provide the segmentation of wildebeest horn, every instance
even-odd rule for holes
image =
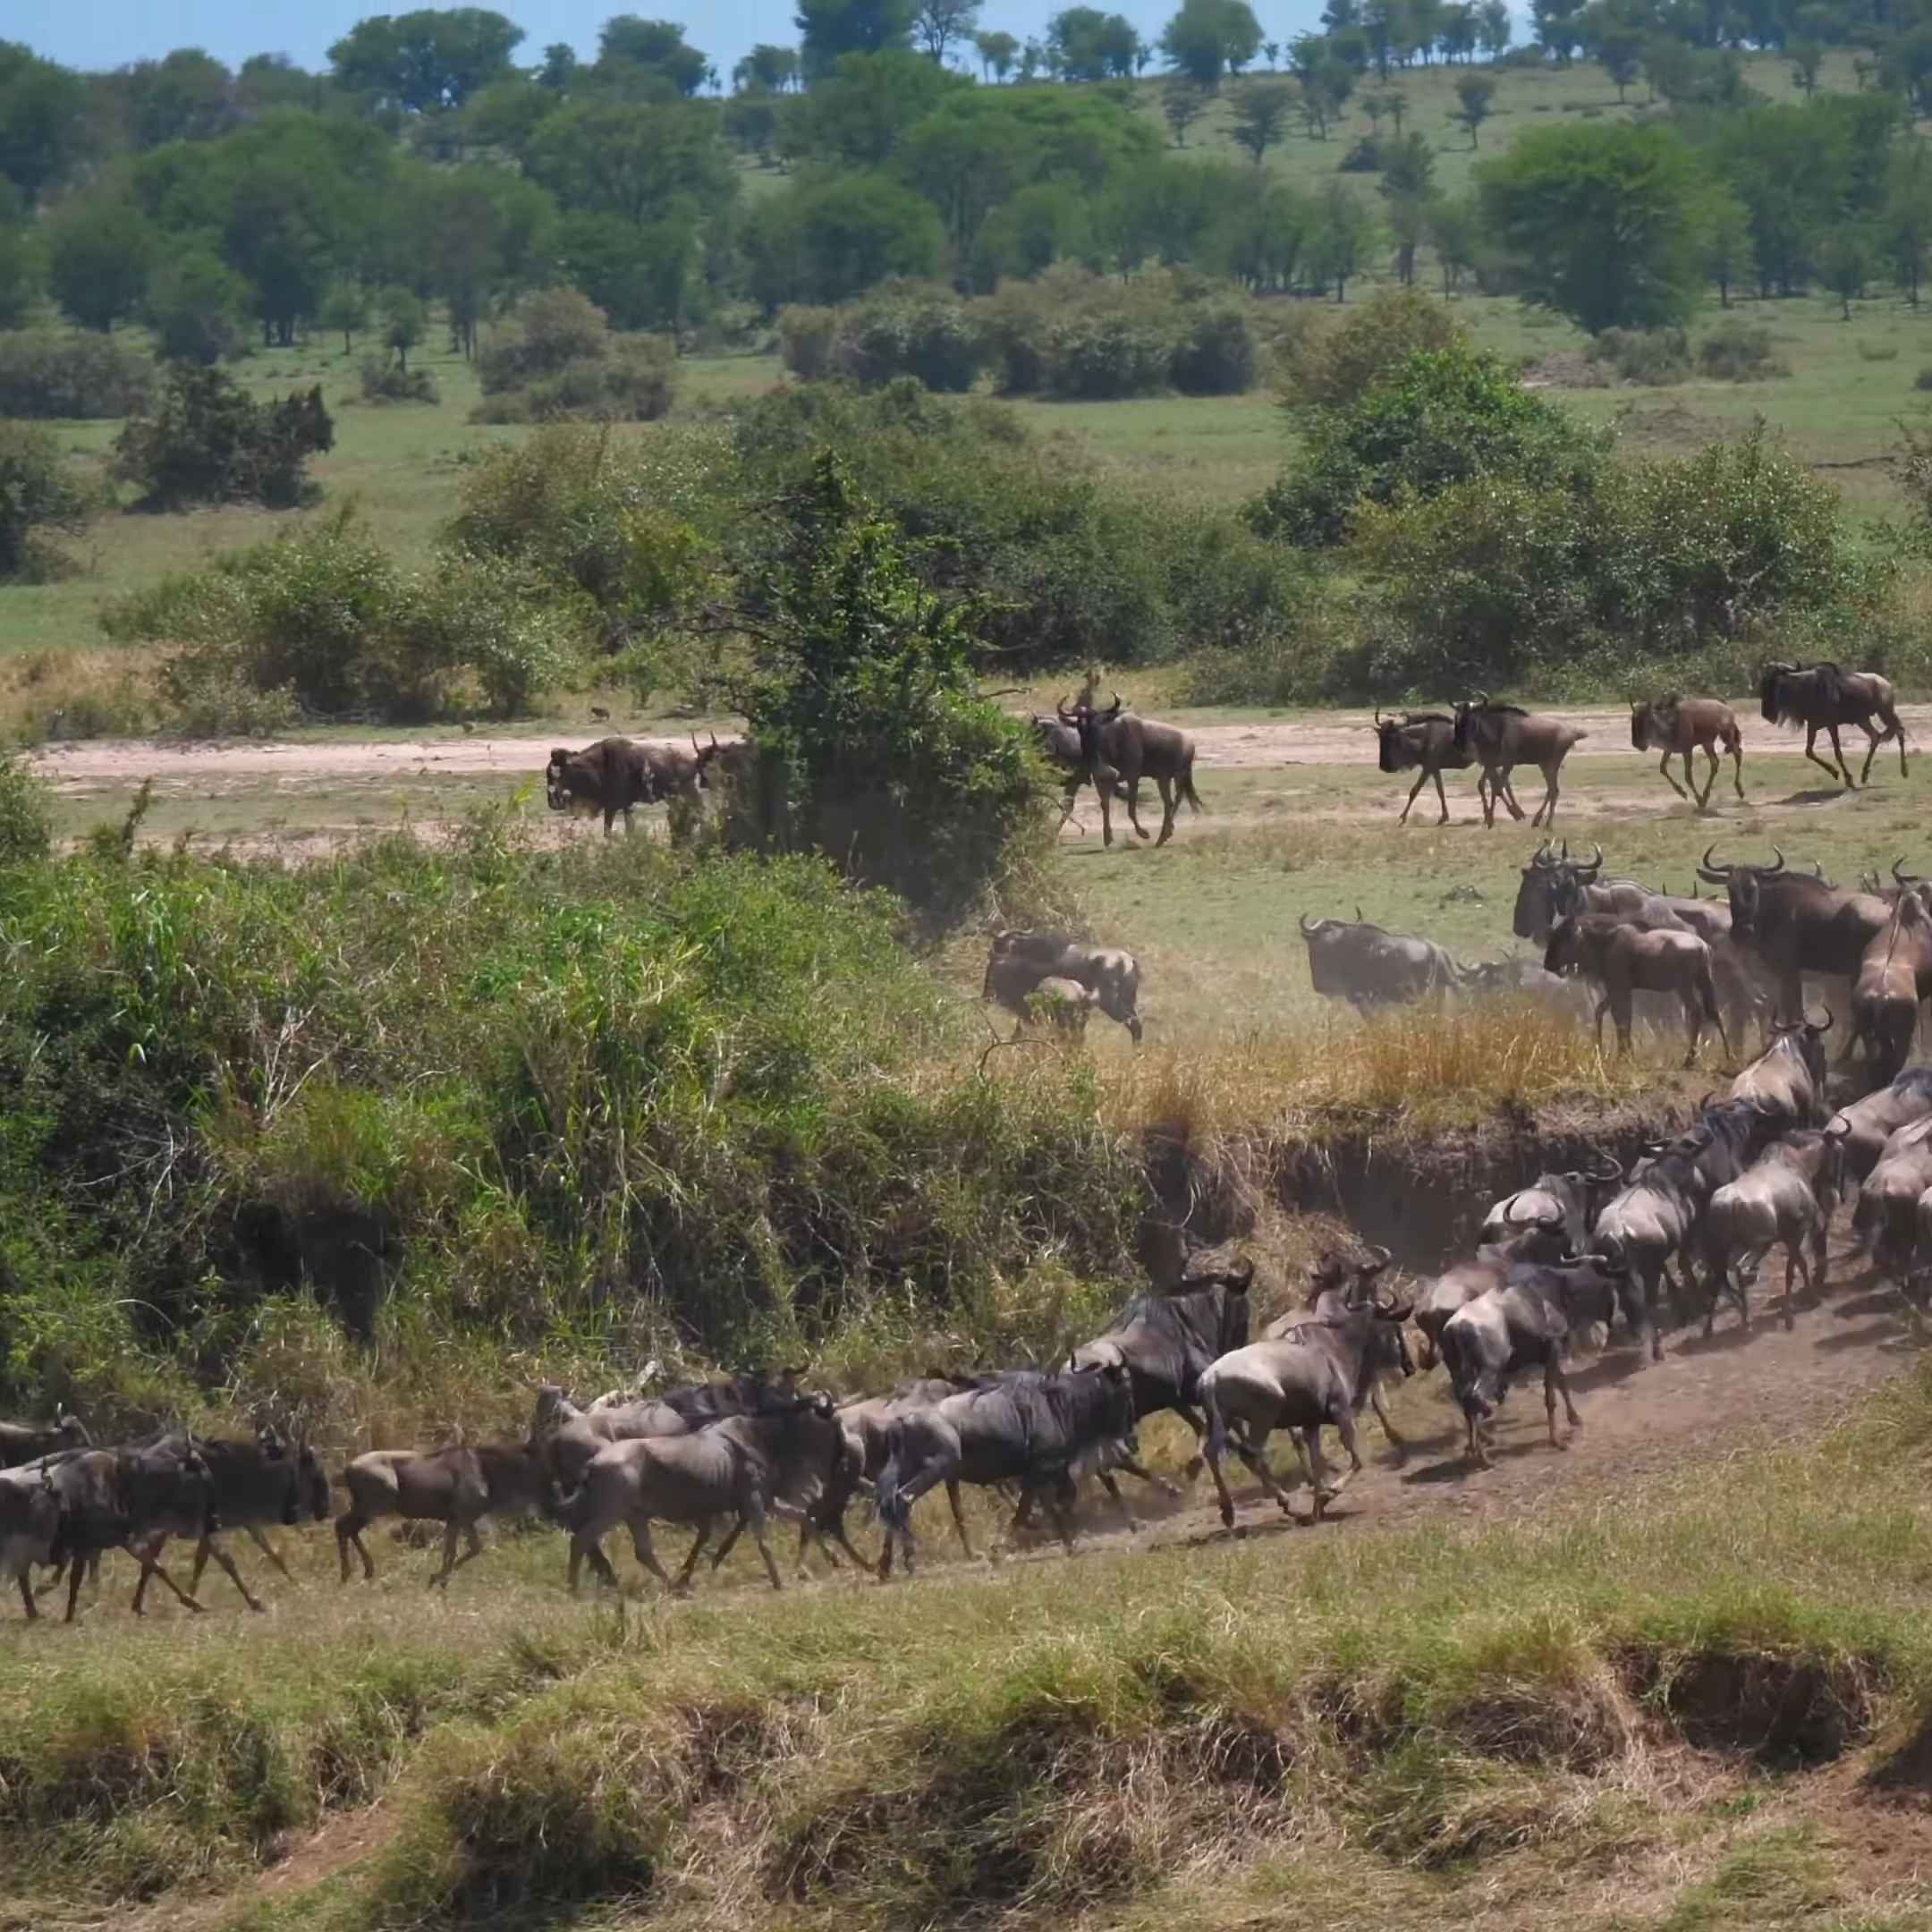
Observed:
[[[1594,856],[1588,869],[1593,871],[1600,869],[1604,858],[1600,844],[1593,842]]]
[[[1548,869],[1553,863],[1549,854],[1549,840],[1545,838],[1532,856],[1532,869],[1537,870]]]
[[[1824,1007],[1825,1018],[1821,1024],[1813,1025],[1807,1017],[1804,1021],[1807,1030],[1820,1035],[1830,1030],[1834,1023],[1834,1015],[1827,1004]]]
[[[1786,862],[1780,848],[1774,846],[1775,863],[1771,866],[1759,869],[1767,877],[1784,872]]]
[[[1393,1263],[1393,1252],[1387,1247],[1371,1243],[1368,1245],[1372,1265],[1358,1271],[1366,1274],[1377,1274],[1386,1269]]]
[[[1308,915],[1304,912],[1300,918],[1299,921],[1301,929],[1305,936],[1317,928],[1309,924]],[[1323,922],[1316,922],[1317,927]]]
[[[1622,1181],[1624,1177],[1625,1170],[1623,1165],[1612,1159],[1607,1168],[1600,1172],[1588,1174],[1587,1178],[1595,1183],[1605,1183]]]
[[[1472,705],[1480,706],[1486,706],[1489,701],[1487,691],[1478,690],[1470,701]]]
[[[1892,868],[1892,875],[1895,883],[1902,889],[1909,886],[1919,882],[1916,875],[1906,874],[1902,870],[1902,860],[1895,860]]]
[[[1715,864],[1711,856],[1716,848],[1714,843],[1708,846],[1698,869],[1699,877],[1710,883],[1728,884],[1731,877],[1735,869],[1734,865],[1719,867]]]
[[[1116,690],[1113,694],[1113,701],[1106,715],[1109,718],[1118,716],[1123,708],[1123,701]]]
[[[1375,727],[1379,729],[1385,721],[1378,704],[1374,708],[1374,718]]]

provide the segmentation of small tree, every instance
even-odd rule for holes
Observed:
[[[421,343],[426,333],[428,316],[423,301],[407,289],[396,288],[386,291],[382,299],[381,309],[384,344],[396,355],[398,367],[406,373],[409,352]]]
[[[1786,49],[1791,64],[1793,80],[1809,103],[1816,91],[1823,57],[1823,47],[1817,41],[1802,40],[1790,43]]]
[[[1267,149],[1282,140],[1293,97],[1290,88],[1281,82],[1258,81],[1244,84],[1235,97],[1233,131],[1235,140],[1258,165]]]
[[[89,507],[88,496],[65,462],[54,434],[29,424],[0,420],[0,581],[32,579],[55,573],[63,563],[57,551],[47,547],[48,532],[78,533],[85,525]]]
[[[1854,223],[1844,222],[1833,229],[1822,241],[1819,250],[1819,267],[1827,287],[1841,299],[1843,320],[1851,321],[1852,301],[1863,295],[1873,273],[1874,250],[1868,233]]]
[[[1020,41],[1011,33],[996,30],[975,35],[974,43],[986,75],[996,83],[1004,81],[1019,59],[1021,49]]]
[[[359,284],[341,283],[335,285],[325,299],[318,318],[322,327],[343,335],[344,356],[353,352],[353,337],[367,329],[370,325],[371,306],[368,292]]]
[[[814,849],[858,882],[897,892],[928,924],[940,925],[986,900],[1041,826],[1042,782],[1023,725],[977,694],[971,614],[927,592],[894,527],[854,491],[839,460],[827,452],[779,511],[774,564],[750,581],[737,617],[751,645],[754,671],[737,693],[758,761],[738,810],[737,835],[764,847]]]
[[[159,404],[152,415],[129,420],[117,439],[112,473],[141,491],[143,508],[174,510],[203,504],[254,503],[275,510],[293,507],[303,498],[307,460],[333,446],[333,427],[318,388],[258,404],[220,369],[178,363],[171,368]]]
[[[1470,132],[1472,148],[1479,146],[1479,127],[1491,112],[1491,104],[1497,84],[1492,75],[1478,72],[1467,72],[1458,78],[1455,87],[1460,106],[1455,118]]]
[[[1205,110],[1206,99],[1202,90],[1184,75],[1175,75],[1167,81],[1163,89],[1162,107],[1177,147],[1185,148],[1187,129],[1198,120]]]

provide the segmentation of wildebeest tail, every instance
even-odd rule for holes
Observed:
[[[905,1478],[905,1446],[902,1427],[894,1423],[888,1431],[886,1457],[875,1487],[875,1509],[879,1521],[890,1530],[903,1533],[910,1530],[910,1508],[902,1496],[902,1487]]]
[[[1219,1406],[1216,1392],[1211,1380],[1204,1378],[1198,1391],[1207,1426],[1206,1450],[1208,1456],[1216,1462],[1224,1459],[1228,1453],[1229,1440],[1225,1421]]]
[[[1453,1322],[1445,1327],[1438,1343],[1439,1352],[1449,1377],[1454,1399],[1465,1413],[1486,1419],[1495,1407],[1487,1399],[1482,1387],[1481,1359],[1465,1347],[1462,1335]]]
[[[1205,810],[1194,785],[1193,770],[1193,758],[1191,754],[1180,773],[1179,785],[1182,795],[1186,799],[1192,811],[1198,814]]]

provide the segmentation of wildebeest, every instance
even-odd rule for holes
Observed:
[[[1101,1368],[1050,1374],[1023,1372],[897,1417],[893,1420],[887,1461],[877,1482],[877,1508],[886,1536],[877,1573],[889,1577],[896,1543],[911,1570],[916,1552],[911,1527],[913,1504],[928,1490],[944,1483],[962,1546],[970,1554],[958,1494],[960,1484],[1017,1483],[1024,1499],[1045,1489],[1052,1504],[1063,1542],[1071,1546],[1073,1487],[1080,1474],[1098,1472],[1117,1501],[1118,1493],[1106,1467],[1108,1457],[1123,1448],[1131,1456],[1138,1453],[1132,1378],[1124,1364],[1112,1363]]]
[[[1741,779],[1741,738],[1735,714],[1729,706],[1716,699],[1688,699],[1674,692],[1658,700],[1632,702],[1631,739],[1635,750],[1661,750],[1659,771],[1678,794],[1695,803],[1700,812],[1707,809],[1721,767],[1719,746],[1733,758],[1735,794],[1741,802],[1746,797]],[[1700,749],[1708,759],[1707,779],[1700,793],[1697,789],[1692,769],[1692,752]],[[1682,757],[1684,778],[1682,786],[1669,768],[1672,757]]]
[[[1770,1041],[1762,1053],[1738,1073],[1730,1083],[1726,1098],[1752,1102],[1776,1129],[1816,1126],[1823,1118],[1826,1073],[1823,1038],[1834,1022],[1828,1008],[1823,1022],[1814,1023],[1802,1017],[1777,1023]]]
[[[1075,982],[1091,992],[1099,1010],[1125,1027],[1137,1045],[1142,1038],[1142,1022],[1137,1010],[1140,971],[1132,955],[1122,950],[1080,942],[1064,935],[1002,928],[992,935],[982,993],[1026,1023],[1031,1017],[1026,1003],[1044,981],[1054,978]]]
[[[1334,1491],[1326,1483],[1319,1434],[1324,1426],[1336,1428],[1350,1459],[1352,1475],[1362,1469],[1353,1419],[1381,1371],[1408,1372],[1401,1329],[1411,1312],[1408,1305],[1370,1300],[1334,1318],[1301,1325],[1281,1338],[1250,1344],[1223,1357],[1199,1379],[1199,1391],[1208,1426],[1205,1455],[1217,1491],[1223,1524],[1233,1527],[1235,1510],[1220,1465],[1232,1447],[1287,1516],[1293,1512],[1267,1463],[1267,1437],[1276,1428],[1294,1432],[1313,1482],[1312,1521],[1318,1522]]]
[[[1860,1186],[1853,1214],[1852,1230],[1880,1271],[1903,1285],[1908,1280],[1921,1231],[1916,1211],[1920,1199],[1932,1186],[1932,1116],[1905,1125],[1893,1135]]]
[[[47,1427],[0,1422],[0,1470],[15,1467],[67,1449],[91,1447],[89,1436],[77,1416],[60,1411],[52,1425]]]
[[[748,1370],[713,1383],[667,1390],[657,1396],[601,1400],[580,1411],[552,1384],[539,1389],[530,1436],[549,1484],[574,1489],[590,1459],[609,1442],[686,1434],[729,1416],[790,1407],[797,1393],[798,1370]]]
[[[1905,1069],[1888,1086],[1846,1106],[1832,1117],[1825,1131],[1841,1143],[1844,1185],[1857,1185],[1868,1174],[1893,1134],[1910,1123],[1932,1114],[1932,1067],[1919,1066]]]
[[[709,747],[699,747],[694,737],[691,751],[674,744],[645,744],[614,736],[579,751],[559,747],[552,750],[546,773],[547,801],[552,810],[601,813],[606,837],[621,812],[628,832],[634,830],[634,808],[676,799],[694,808],[700,806],[708,767],[726,751],[714,740]]]
[[[212,1475],[196,1446],[178,1441],[140,1448],[83,1452],[55,1457],[48,1467],[61,1516],[51,1559],[68,1568],[67,1622],[75,1616],[81,1581],[94,1557],[112,1548],[124,1549],[141,1568],[132,1608],[141,1614],[148,1580],[157,1575],[184,1606],[199,1613],[203,1607],[159,1563],[158,1550],[169,1537],[199,1543],[207,1538],[211,1553],[253,1608],[257,1607],[221,1542]]]
[[[1454,741],[1457,750],[1468,752],[1481,767],[1478,786],[1487,827],[1494,825],[1494,809],[1499,798],[1517,820],[1524,818],[1511,784],[1511,773],[1517,765],[1535,765],[1546,778],[1546,794],[1530,823],[1553,825],[1560,788],[1560,768],[1571,748],[1589,734],[1586,729],[1489,699],[1487,693],[1479,692],[1455,707]]]
[[[1758,691],[1765,721],[1775,725],[1803,725],[1807,733],[1805,757],[1851,788],[1868,781],[1871,766],[1879,744],[1896,739],[1902,776],[1907,775],[1907,741],[1896,711],[1893,683],[1875,673],[1845,673],[1831,662],[1810,665],[1774,662],[1764,666]],[[1858,725],[1868,737],[1868,750],[1860,780],[1854,781],[1843,757],[1838,732],[1844,725]],[[1837,768],[1817,755],[1815,741],[1822,729],[1830,739]]]
[[[1219,1271],[1184,1278],[1172,1292],[1144,1295],[1129,1301],[1101,1335],[1074,1350],[1066,1366],[1072,1371],[1118,1366],[1129,1374],[1136,1420],[1169,1410],[1179,1415],[1199,1439],[1206,1427],[1198,1411],[1199,1378],[1217,1359],[1248,1343],[1250,1322],[1249,1293],[1255,1272],[1251,1260],[1241,1272]]]
[[[1090,1014],[1098,1008],[1098,998],[1092,989],[1076,980],[1057,975],[1040,979],[1025,999],[1027,1022],[1041,1025],[1072,1041],[1083,1038]]]
[[[1480,962],[1462,969],[1462,992],[1470,998],[1523,997],[1570,1019],[1588,1020],[1593,1008],[1589,998],[1578,983],[1547,972],[1538,960],[1509,958]]]
[[[1597,984],[1600,995],[1596,1012],[1596,1037],[1600,1049],[1603,1018],[1607,1011],[1614,1019],[1620,1051],[1629,1054],[1631,1045],[1631,996],[1637,989],[1675,993],[1683,1011],[1689,1036],[1684,1066],[1693,1065],[1704,1025],[1715,1027],[1728,1054],[1729,1042],[1716,999],[1708,945],[1690,931],[1630,928],[1608,914],[1588,914],[1563,919],[1552,932],[1543,963],[1552,972],[1572,971]]]
[[[1434,782],[1441,810],[1437,825],[1447,824],[1449,817],[1441,774],[1445,768],[1465,769],[1474,759],[1473,750],[1458,743],[1454,716],[1436,711],[1385,716],[1377,708],[1375,727],[1379,741],[1378,768],[1391,775],[1412,769],[1418,774],[1397,824],[1405,825],[1416,799],[1426,782]]]
[[[1901,889],[1885,928],[1868,944],[1853,987],[1852,1006],[1853,1039],[1862,1045],[1875,1077],[1888,1082],[1899,1073],[1910,1055],[1922,1002],[1932,996],[1932,917],[1918,890]]]
[[[1393,1264],[1393,1255],[1387,1248],[1377,1248],[1368,1262],[1356,1262],[1331,1250],[1320,1257],[1310,1274],[1310,1293],[1302,1308],[1291,1309],[1268,1323],[1259,1339],[1269,1342],[1288,1337],[1305,1328],[1318,1329],[1381,1299],[1376,1285],[1377,1277]],[[1384,1385],[1392,1374],[1405,1378],[1414,1372],[1404,1343],[1398,1350],[1374,1352],[1366,1385],[1358,1390],[1356,1411],[1359,1415],[1365,1403],[1372,1408],[1388,1441],[1401,1458],[1406,1455],[1407,1445],[1390,1418],[1384,1397]]]
[[[33,1466],[10,1465],[0,1471],[0,1586],[10,1578],[16,1583],[28,1620],[37,1620],[39,1614],[31,1580],[33,1570],[52,1563],[61,1521],[61,1504],[53,1486],[51,1470],[37,1462]]]
[[[537,1449],[527,1445],[453,1445],[429,1452],[398,1450],[369,1452],[351,1461],[341,1478],[352,1505],[335,1521],[342,1581],[349,1581],[351,1545],[360,1557],[365,1580],[375,1578],[375,1565],[360,1534],[370,1523],[388,1517],[443,1522],[445,1530],[442,1566],[429,1580],[431,1587],[445,1586],[454,1569],[483,1554],[477,1526],[486,1518],[524,1517],[542,1514],[547,1499],[544,1472]],[[460,1557],[456,1552],[460,1537],[467,1545]]]
[[[617,1578],[601,1547],[602,1538],[621,1523],[629,1528],[637,1561],[667,1587],[681,1591],[688,1587],[695,1564],[720,1521],[729,1519],[734,1527],[717,1554],[720,1559],[741,1530],[750,1531],[775,1590],[783,1588],[766,1531],[769,1513],[784,1513],[804,1521],[804,1506],[830,1481],[848,1445],[830,1396],[820,1394],[794,1397],[789,1405],[769,1405],[761,1413],[727,1417],[689,1435],[634,1439],[608,1445],[589,1464],[578,1488],[558,1497],[558,1515],[572,1530],[568,1580],[574,1594],[586,1561],[604,1584],[617,1587]],[[654,1521],[691,1526],[698,1531],[678,1578],[671,1578],[656,1556],[649,1530]]]
[[[1060,823],[1063,826],[1072,815],[1081,786],[1088,783],[1090,775],[1083,761],[1079,727],[1053,714],[1033,713],[1029,717],[1042,758],[1063,775],[1063,806]],[[1101,775],[1113,797],[1124,802],[1127,795],[1116,775],[1106,771]]]
[[[1428,995],[1452,992],[1462,984],[1462,973],[1444,948],[1432,941],[1392,934],[1363,919],[1358,906],[1354,921],[1329,919],[1311,922],[1304,912],[1298,922],[1307,947],[1312,986],[1318,995],[1347,1001],[1361,1012],[1376,1005],[1403,1004]]]
[[[1493,1245],[1542,1228],[1563,1238],[1572,1252],[1582,1252],[1593,1225],[1597,1210],[1625,1177],[1623,1166],[1612,1160],[1605,1169],[1548,1171],[1539,1174],[1531,1183],[1496,1201],[1487,1212],[1478,1237],[1479,1244]]]
[[[1706,1103],[1693,1129],[1653,1150],[1599,1215],[1592,1235],[1593,1250],[1627,1265],[1641,1291],[1639,1344],[1648,1336],[1652,1360],[1662,1360],[1662,1343],[1657,1317],[1661,1290],[1668,1289],[1676,1308],[1688,1304],[1671,1282],[1668,1265],[1674,1256],[1681,1257],[1713,1191],[1741,1174],[1758,1148],[1764,1120],[1750,1103]],[[1679,1262],[1688,1278],[1688,1262]]]
[[[1518,1218],[1508,1223],[1505,1233],[1493,1233],[1487,1227],[1474,1254],[1455,1262],[1419,1288],[1414,1301],[1413,1321],[1419,1334],[1418,1363],[1424,1371],[1431,1369],[1439,1357],[1440,1337],[1449,1318],[1464,1305],[1504,1282],[1512,1266],[1528,1259],[1563,1259],[1572,1251],[1566,1239],[1563,1217],[1552,1209],[1535,1216],[1518,1210]]]
[[[1097,708],[1085,693],[1071,710],[1063,703],[1057,709],[1058,721],[1078,732],[1083,779],[1093,782],[1101,807],[1104,843],[1111,846],[1111,795],[1106,775],[1114,774],[1125,793],[1130,823],[1140,838],[1148,837],[1138,817],[1138,791],[1143,775],[1154,780],[1163,804],[1163,823],[1157,843],[1164,845],[1172,835],[1178,805],[1183,797],[1195,813],[1202,809],[1193,781],[1195,750],[1192,740],[1176,727],[1124,713],[1117,692],[1110,708]]]
[[[1710,1295],[1704,1328],[1707,1336],[1713,1329],[1719,1290],[1729,1285],[1745,1326],[1750,1319],[1748,1292],[1770,1249],[1782,1244],[1787,1254],[1782,1317],[1786,1330],[1793,1326],[1792,1286],[1794,1273],[1801,1273],[1807,1292],[1823,1284],[1828,1226],[1838,1199],[1842,1165],[1840,1140],[1809,1129],[1790,1133],[1772,1146],[1738,1178],[1714,1191],[1698,1232],[1698,1244],[1705,1261]],[[1809,1240],[1812,1252],[1809,1262],[1802,1250]]]
[[[1559,1395],[1572,1429],[1582,1426],[1563,1373],[1563,1359],[1572,1333],[1595,1323],[1607,1325],[1621,1305],[1633,1328],[1641,1328],[1641,1317],[1630,1269],[1619,1258],[1590,1253],[1568,1265],[1519,1264],[1510,1268],[1503,1284],[1462,1306],[1444,1325],[1439,1347],[1456,1401],[1465,1415],[1468,1460],[1482,1467],[1490,1462],[1480,1435],[1516,1375],[1538,1367],[1543,1372],[1548,1438],[1553,1447],[1565,1446],[1556,1429],[1555,1412]]]
[[[1788,872],[1782,851],[1774,847],[1774,862],[1768,866],[1715,864],[1709,846],[1699,868],[1700,878],[1727,887],[1733,938],[1762,957],[1776,985],[1776,1011],[1788,1015],[1803,1010],[1802,976],[1807,973],[1855,979],[1871,940],[1889,924],[1894,908],[1872,895],[1843,892],[1820,877]]]

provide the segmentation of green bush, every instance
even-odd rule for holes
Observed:
[[[1788,377],[1792,371],[1776,358],[1770,329],[1732,317],[1722,321],[1712,329],[1699,347],[1698,360],[1700,373],[1712,379],[1733,382],[1759,381]]]
[[[370,352],[360,360],[358,375],[359,394],[363,402],[374,404],[398,403],[436,403],[441,398],[433,374],[424,368],[409,369],[388,354]]]
[[[487,336],[476,360],[486,401],[474,413],[474,420],[504,423],[547,422],[573,417],[624,420],[656,420],[668,411],[674,398],[676,371],[675,348],[663,337],[611,333],[603,311],[574,290],[555,289],[530,297],[510,321]]]
[[[775,337],[781,360],[788,371],[805,382],[821,381],[830,374],[833,343],[839,329],[840,313],[835,308],[791,303],[779,310],[775,322]]]
[[[1280,343],[1277,371],[1284,402],[1292,410],[1335,410],[1352,407],[1419,354],[1468,349],[1468,339],[1446,306],[1419,289],[1380,289],[1343,323],[1324,327],[1299,326]]]
[[[984,335],[968,305],[949,294],[892,289],[855,306],[842,315],[826,360],[829,370],[870,388],[905,375],[936,392],[963,392],[972,388],[987,366],[988,352]]]
[[[15,865],[44,860],[52,849],[53,819],[47,787],[34,775],[18,751],[0,750],[0,866]]]
[[[60,573],[67,565],[63,553],[50,539],[50,533],[75,534],[85,528],[92,504],[51,433],[32,425],[0,420],[0,580],[43,578]]]
[[[251,503],[273,509],[293,508],[309,494],[305,468],[309,458],[333,447],[333,427],[319,388],[258,403],[221,369],[177,363],[171,366],[154,413],[128,421],[117,438],[113,469],[116,479],[140,491],[141,508],[165,512],[215,503]]]
[[[1691,373],[1689,346],[1682,330],[1673,326],[1645,329],[1610,328],[1595,336],[1588,354],[1590,361],[1609,366],[1620,381],[1644,386],[1667,386],[1687,380]]]
[[[31,419],[112,419],[137,414],[149,407],[155,393],[156,368],[151,359],[121,338],[87,330],[31,329],[0,333],[0,418]]]
[[[1192,305],[1182,311],[1179,335],[1170,356],[1170,373],[1174,387],[1185,395],[1243,394],[1256,386],[1260,367],[1260,347],[1248,304],[1223,299]]]

